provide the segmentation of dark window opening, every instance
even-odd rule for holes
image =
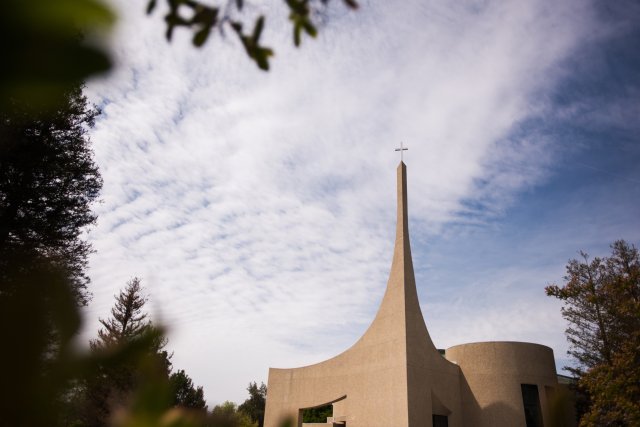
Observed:
[[[525,417],[526,427],[543,427],[542,420],[540,403],[538,389],[537,385],[527,384],[521,384],[521,387]]]
[[[448,417],[443,415],[435,415],[435,413],[432,417],[432,423],[433,427],[448,427]]]
[[[302,412],[303,423],[326,423],[328,417],[333,417],[333,407],[332,403],[327,405],[313,408],[305,409]]]

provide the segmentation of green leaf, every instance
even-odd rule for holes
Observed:
[[[236,21],[231,21],[230,26],[231,24],[232,29],[239,35],[242,35],[242,25],[240,22]]]
[[[287,5],[294,14],[302,16],[307,16],[309,13],[308,4],[307,6],[308,1],[306,0],[286,0]]]
[[[267,72],[269,69],[268,57],[273,55],[273,51],[268,48],[257,48],[254,58],[259,68]]]
[[[310,20],[306,19],[301,22],[301,24],[305,31],[308,35],[315,38],[317,34],[317,30]]]
[[[264,17],[262,14],[256,21],[252,37],[253,41],[257,43],[260,37],[262,30],[264,26]]]
[[[217,23],[218,8],[213,8],[201,6],[197,6],[195,15],[192,17],[191,22],[193,24],[201,24],[204,26],[212,27]]]
[[[151,14],[157,5],[157,0],[150,0],[148,3],[146,11],[147,14]]]
[[[76,26],[82,29],[92,29],[96,27],[109,28],[115,20],[116,16],[112,10],[100,1],[96,0],[57,0],[55,1],[38,1],[31,5],[29,9],[30,18],[33,24],[49,28],[56,28],[60,31],[75,31],[73,27]]]
[[[206,41],[210,33],[210,27],[205,27],[199,31],[195,33],[195,34],[192,41],[195,47],[201,47]]]
[[[298,47],[300,46],[301,38],[301,27],[299,24],[295,24],[294,27],[294,44],[297,48]]]

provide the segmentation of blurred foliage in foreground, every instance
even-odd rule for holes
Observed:
[[[149,426],[188,427],[258,427],[258,422],[228,402],[207,411],[201,387],[194,387],[190,378],[182,370],[171,374],[171,356],[163,349],[166,342],[162,329],[150,323],[141,309],[146,299],[140,293],[139,281],[134,278],[118,296],[110,319],[101,322],[104,327],[89,352],[77,350],[74,340],[82,323],[71,287],[63,271],[34,256],[21,261],[32,263],[33,267],[26,273],[19,268],[5,270],[2,275],[21,285],[10,294],[0,290],[0,339],[3,344],[0,361],[5,368],[0,398],[0,426],[76,426],[145,427]],[[58,332],[58,344],[52,348],[48,335],[52,327]]]
[[[88,133],[99,113],[84,97],[80,85],[60,94],[55,106],[45,114],[33,114],[34,105],[17,99],[4,99],[6,108],[0,108],[0,275],[2,279],[2,291],[6,294],[13,292],[16,287],[9,278],[1,276],[9,267],[16,268],[21,265],[26,275],[31,264],[20,261],[36,255],[38,260],[33,264],[42,266],[42,260],[47,260],[65,272],[71,286],[76,305],[86,305],[91,297],[87,287],[89,280],[85,272],[91,246],[82,235],[85,227],[94,223],[97,217],[91,210],[91,205],[98,197],[102,184],[102,179],[94,160]]]
[[[17,100],[33,107],[34,112],[54,107],[64,94],[84,82],[87,77],[107,71],[111,66],[111,60],[104,44],[104,35],[112,26],[115,20],[115,14],[100,0],[4,0],[0,17],[0,37],[3,55],[3,65],[0,69],[0,109],[12,107],[6,103],[10,100]]]

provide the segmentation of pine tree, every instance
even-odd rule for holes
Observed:
[[[115,298],[116,302],[111,311],[111,318],[99,320],[103,327],[99,330],[97,339],[90,342],[91,350],[94,355],[104,357],[104,361],[99,368],[98,374],[87,379],[84,388],[84,398],[82,419],[84,425],[100,427],[106,426],[114,409],[126,406],[134,392],[144,385],[150,369],[153,373],[153,377],[162,383],[167,383],[171,367],[171,355],[164,350],[167,340],[148,318],[148,314],[143,311],[146,301],[139,278],[133,278]],[[115,360],[109,359],[109,355],[122,350],[124,348],[132,349],[124,354],[131,356]]]
[[[82,238],[82,232],[97,219],[90,209],[92,203],[98,196],[102,182],[91,148],[88,133],[98,113],[82,94],[81,83],[70,84],[72,89],[67,88],[55,97],[55,107],[39,110],[32,99],[16,97],[6,91],[0,102],[0,342],[4,351],[0,352],[0,365],[7,367],[3,375],[0,413],[5,425],[54,425],[54,419],[64,405],[64,397],[68,390],[73,340],[81,325],[80,306],[86,305],[90,295],[87,290],[88,277],[84,274],[91,245]],[[12,67],[11,61],[5,63],[4,70]],[[35,57],[30,53],[23,57]]]
[[[0,109],[0,280],[4,297],[10,297],[19,285],[12,277],[28,273],[36,260],[38,265],[49,263],[54,269],[65,272],[72,286],[78,305],[86,305],[89,296],[86,289],[89,279],[84,273],[91,247],[80,235],[85,227],[94,223],[97,217],[90,210],[91,203],[97,198],[103,184],[89,144],[88,132],[99,112],[89,105],[79,86],[64,95],[55,111],[37,115],[26,103],[11,99],[2,101],[10,105]]]
[[[170,375],[169,379],[173,401],[173,406],[177,406],[187,408],[206,411],[207,407],[206,403],[204,399],[204,394],[202,386],[195,387],[191,378],[186,374],[184,370],[180,370]]]
[[[143,295],[140,280],[136,277],[127,283],[126,288],[115,297],[116,301],[114,306],[111,310],[111,318],[105,319],[99,319],[104,328],[98,331],[98,339],[91,341],[91,347],[95,350],[108,348],[119,344],[123,344],[141,336],[145,331],[152,326],[147,314],[142,310],[147,301],[147,297]]]

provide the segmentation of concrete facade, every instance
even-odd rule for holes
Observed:
[[[529,427],[525,419],[522,384],[537,387],[542,413],[547,408],[546,397],[557,385],[553,351],[548,347],[528,343],[500,342],[465,344],[447,349],[443,358],[433,344],[420,309],[413,269],[408,226],[406,166],[401,161],[397,171],[397,222],[393,260],[385,294],[373,322],[361,338],[349,349],[333,358],[314,365],[290,369],[270,368],[264,427],[278,427],[281,420],[291,418],[301,427],[303,409],[333,404],[333,424],[352,427],[433,426],[434,415],[448,426],[490,426]]]

